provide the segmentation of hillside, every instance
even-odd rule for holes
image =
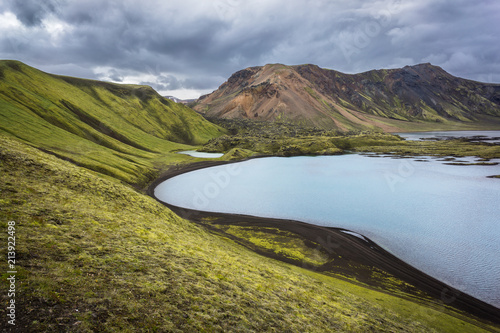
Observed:
[[[0,194],[0,227],[6,235],[8,221],[15,221],[16,250],[16,327],[12,332],[230,332],[332,332],[453,332],[457,329],[469,332],[499,331],[495,328],[449,309],[444,303],[423,304],[370,289],[261,256],[225,237],[221,237],[180,217],[153,199],[112,178],[102,176],[0,134]],[[8,272],[7,261],[3,260],[0,266],[3,272]],[[2,290],[7,290],[7,278],[3,274]],[[6,319],[6,308],[0,307],[0,315]],[[8,299],[5,291],[0,297],[5,305]],[[6,247],[2,247],[1,254],[6,259]]]
[[[222,129],[204,119],[191,109],[162,97],[149,86],[123,85],[48,74],[16,61],[0,61],[0,132],[8,134],[41,149],[96,171],[119,178],[130,183],[143,184],[155,177],[150,166],[160,163],[163,155],[174,149],[182,149],[189,145],[201,144],[224,133]]]
[[[489,128],[500,128],[500,85],[482,83],[454,77],[439,67],[426,64],[405,67],[400,69],[376,70],[352,75],[311,65],[286,66],[279,64],[272,64],[261,67],[251,67],[235,73],[213,93],[202,97],[194,104],[193,108],[209,117],[230,118],[242,118],[271,121],[278,120],[286,120],[327,129],[351,130],[356,129],[366,129],[390,131],[444,129]]]
[[[500,331],[498,324],[489,322],[490,315],[479,318],[456,307],[440,291],[440,297],[431,297],[413,286],[381,270],[368,270],[366,278],[387,283],[379,289],[349,274],[341,276],[322,274],[315,266],[329,260],[316,240],[308,240],[297,232],[260,226],[256,229],[238,226],[224,226],[224,232],[210,225],[216,220],[207,217],[200,222],[188,212],[177,214],[141,191],[161,174],[194,166],[198,159],[175,152],[181,149],[193,149],[208,141],[216,144],[225,130],[206,121],[192,110],[161,98],[149,87],[122,85],[50,75],[15,61],[2,61],[0,66],[0,228],[6,241],[8,236],[15,237],[15,245],[0,247],[0,255],[5,258],[15,251],[15,285],[16,327],[6,326],[7,306],[0,306],[1,332],[371,332],[473,332]],[[377,142],[394,144],[403,140],[387,134],[377,134],[373,136],[330,137],[318,130],[324,144],[334,144],[336,152],[342,146],[377,146]],[[11,287],[8,260],[1,260],[0,268],[2,272],[0,301],[5,305],[12,299],[6,291]],[[249,246],[247,239],[286,255],[288,259],[261,256],[257,245]],[[240,149],[233,149],[217,163],[250,153]],[[474,152],[484,149],[484,154],[497,154],[496,146],[474,146]],[[316,136],[303,141],[293,133],[294,143],[310,147]],[[347,246],[340,262],[353,262]],[[283,132],[296,131],[293,127],[284,126]],[[238,217],[238,223],[247,224],[245,217]]]

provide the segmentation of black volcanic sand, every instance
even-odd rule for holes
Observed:
[[[432,299],[431,303],[464,311],[480,319],[500,324],[500,309],[457,290],[409,265],[383,249],[366,237],[362,238],[343,232],[348,230],[338,228],[322,227],[298,221],[258,217],[238,214],[214,213],[185,209],[162,202],[154,194],[154,190],[157,185],[166,180],[180,174],[200,169],[235,162],[215,161],[204,161],[182,166],[172,167],[148,187],[147,194],[156,199],[182,217],[203,225],[217,233],[223,233],[216,225],[233,225],[260,228],[276,228],[296,234],[311,244],[321,244],[322,251],[328,253],[333,260],[322,266],[316,267],[308,266],[280,256],[273,252],[268,252],[253,248],[239,238],[227,234],[223,234],[261,254],[319,272],[338,277],[347,276],[351,282],[355,280],[378,289],[383,288],[377,280],[372,278],[373,271],[383,271],[413,286],[402,286],[401,291],[414,300],[419,298],[428,296]]]

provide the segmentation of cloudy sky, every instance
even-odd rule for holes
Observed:
[[[172,95],[182,98],[195,98],[214,90],[234,72],[243,68],[271,63],[298,64],[310,63],[348,73],[353,73],[382,68],[394,68],[425,62],[440,66],[454,75],[485,82],[500,82],[500,1],[494,0],[216,0],[208,1],[190,0],[0,0],[0,59],[15,59],[51,73],[118,82],[148,84],[164,95]]]

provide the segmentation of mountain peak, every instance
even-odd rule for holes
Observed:
[[[482,84],[452,76],[440,67],[427,63],[423,63],[396,69],[374,70],[358,74],[347,74],[310,64],[289,66],[281,64],[269,64],[257,67],[250,67],[235,73],[216,91],[199,99],[194,107],[198,111],[213,117],[232,118],[246,118],[273,121],[279,119],[303,123],[324,128],[345,130],[358,129],[382,129],[388,131],[397,131],[408,126],[406,122],[451,124],[455,122],[470,123],[492,116],[500,118],[500,87],[496,85]]]
[[[420,63],[422,64],[418,64],[411,66],[406,66],[402,69],[411,69],[417,72],[422,73],[435,73],[440,75],[449,76],[453,76],[447,72],[442,68],[438,66],[434,65],[430,63]]]
[[[427,62],[428,63],[423,63],[412,65],[407,65],[402,68],[423,68],[428,67],[426,68],[432,67],[430,68],[434,67],[438,67],[437,66],[433,66],[431,63]]]

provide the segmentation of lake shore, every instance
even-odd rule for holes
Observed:
[[[437,306],[445,308],[451,307],[469,314],[481,319],[500,324],[500,309],[457,290],[409,265],[386,251],[370,240],[366,238],[347,233],[345,229],[322,227],[298,221],[258,217],[238,214],[216,213],[198,211],[181,208],[161,202],[180,216],[200,224],[211,229],[215,232],[222,232],[215,226],[230,225],[235,226],[277,228],[297,235],[308,242],[321,245],[323,252],[333,253],[344,260],[337,260],[335,266],[330,262],[317,268],[302,263],[302,267],[337,277],[343,277],[347,280],[380,289],[380,285],[372,277],[373,270],[380,270],[409,284],[431,298],[426,300],[431,306]],[[168,179],[184,173],[204,168],[242,161],[203,161],[185,165],[171,167],[148,187],[147,194],[158,200],[154,194],[154,190],[158,184]],[[421,295],[417,297],[415,291],[407,286],[402,286],[398,296],[411,298],[419,302],[424,301]],[[270,252],[252,249],[261,254],[300,266],[298,262],[284,258]],[[244,245],[238,238],[225,235]]]

